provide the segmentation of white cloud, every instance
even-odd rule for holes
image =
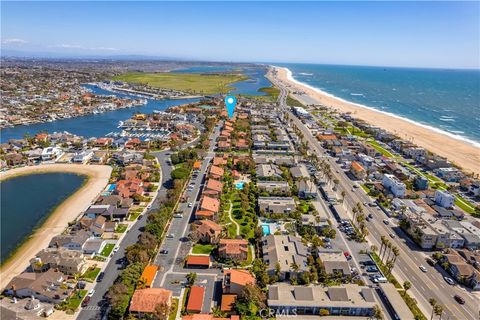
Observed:
[[[73,44],[57,44],[59,45],[54,45],[48,46],[52,48],[72,49],[76,49],[94,51],[117,51],[118,49],[110,47],[86,47],[81,45]]]
[[[22,39],[16,38],[9,38],[1,41],[2,44],[12,44],[19,45],[27,43],[28,42]]]

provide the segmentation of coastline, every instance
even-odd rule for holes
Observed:
[[[438,155],[445,157],[454,164],[459,166],[467,172],[480,173],[480,147],[475,143],[465,141],[460,139],[456,136],[435,128],[415,122],[411,120],[366,106],[354,103],[334,96],[321,90],[295,80],[292,76],[291,72],[287,68],[272,66],[273,69],[277,70],[277,80],[286,84],[290,94],[305,105],[314,104],[321,104],[343,113],[351,112],[353,117],[363,120],[370,124],[381,128],[398,135],[400,138],[410,140],[414,143]],[[303,91],[305,94],[296,94],[292,92]],[[272,79],[273,75],[270,71],[267,76]]]
[[[98,165],[51,164],[43,165],[22,167],[0,173],[0,181],[2,181],[16,177],[25,175],[57,172],[72,173],[88,176],[86,182],[51,212],[48,215],[37,229],[33,230],[30,236],[16,248],[12,255],[0,266],[0,288],[4,288],[12,278],[25,270],[29,264],[29,260],[33,258],[39,251],[47,247],[52,237],[61,233],[68,225],[68,223],[78,218],[78,217],[107,185],[112,170],[110,166]]]

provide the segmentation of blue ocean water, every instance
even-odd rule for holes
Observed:
[[[294,79],[301,82],[343,99],[370,107],[399,116],[453,135],[460,139],[479,144],[480,140],[480,70],[455,70],[377,67],[325,65],[303,64],[276,64],[291,70]]]
[[[47,173],[45,174],[34,174],[25,176],[21,176],[6,180],[0,183],[1,207],[1,213],[0,237],[1,241],[0,262],[3,262],[22,241],[31,234],[32,230],[37,227],[47,218],[49,213],[82,185],[87,177],[70,173]]]

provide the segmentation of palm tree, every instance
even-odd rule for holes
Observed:
[[[381,258],[382,263],[383,262],[385,255],[387,251],[387,248],[391,248],[391,245],[389,240],[387,238],[385,241],[385,248],[383,254]]]
[[[432,307],[432,311],[430,320],[434,319],[433,318],[434,313],[434,309],[437,304],[437,302],[434,298],[430,298],[429,301],[429,303]]]
[[[434,309],[434,314],[438,316],[440,320],[443,313],[443,306],[439,304],[438,304],[436,305],[435,305],[433,309]]]
[[[405,281],[403,285],[403,286],[405,290],[406,293],[412,286],[412,285],[409,281]]]
[[[383,234],[381,237],[381,245],[379,253],[379,256],[383,255],[382,254],[382,249],[383,251],[385,244],[386,246],[386,241],[388,240]]]

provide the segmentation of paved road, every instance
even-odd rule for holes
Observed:
[[[397,233],[396,239],[389,238],[400,250],[400,255],[397,260],[394,270],[394,274],[397,278],[410,281],[413,285],[412,289],[409,291],[423,307],[424,312],[428,316],[431,309],[428,302],[428,298],[434,298],[440,303],[444,305],[444,319],[479,319],[479,300],[474,294],[470,293],[464,288],[457,286],[452,287],[445,283],[442,273],[436,271],[425,262],[425,254],[402,233],[398,226],[387,226],[381,222],[386,216],[380,209],[365,207],[365,213],[374,215],[374,220],[366,225],[371,235],[367,239],[379,248],[381,244],[380,237],[383,235],[388,237],[390,233]],[[351,208],[357,203],[371,202],[370,197],[363,190],[352,191],[352,182],[345,174],[337,163],[330,157],[326,157],[332,167],[334,177],[340,181],[338,189],[346,191],[345,204],[347,208]],[[319,156],[325,157],[325,151],[302,122],[290,111],[286,105],[287,89],[279,82],[275,83],[281,90],[279,97],[280,106],[284,108],[286,114],[297,126],[301,130],[311,149]],[[466,301],[466,305],[458,305],[453,298],[453,294],[460,294]],[[420,265],[427,267],[428,272],[424,273],[418,269]]]

